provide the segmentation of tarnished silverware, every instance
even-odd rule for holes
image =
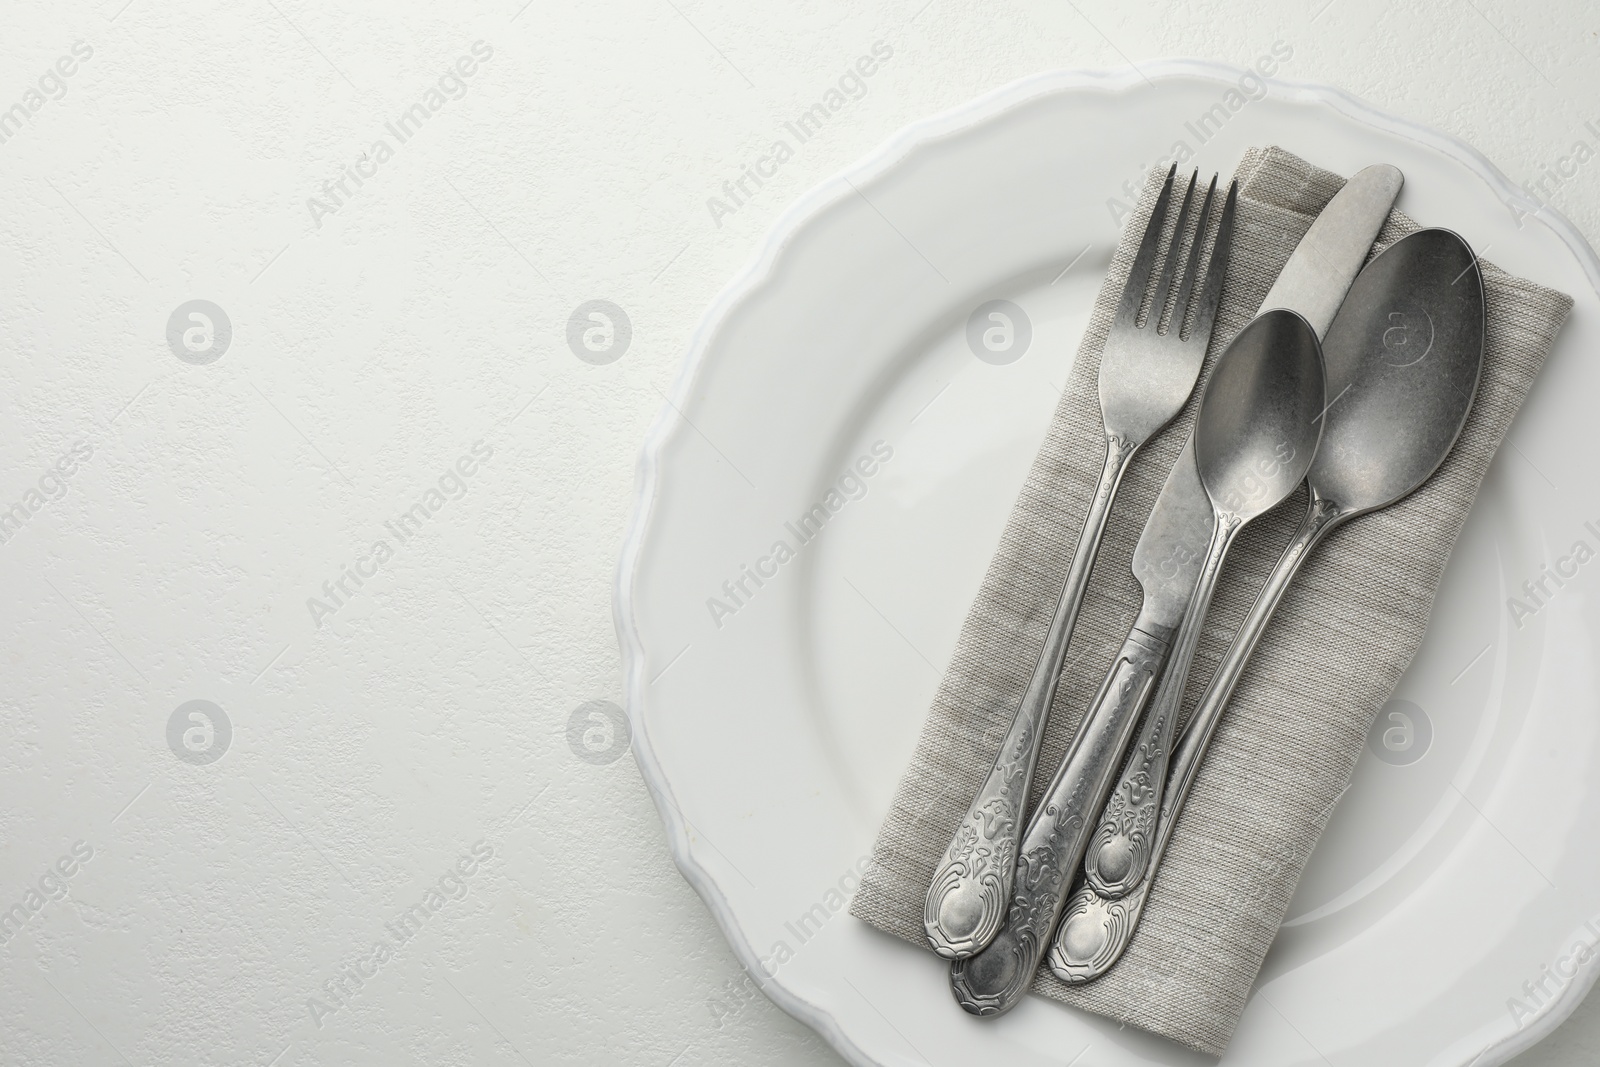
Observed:
[[[1382,164],[1367,167],[1353,176],[1325,206],[1295,249],[1263,301],[1262,311],[1283,308],[1301,313],[1319,339],[1325,334],[1388,215],[1405,179],[1398,169]],[[1104,811],[1097,816],[1098,826],[1090,840],[1084,865],[1090,891],[1105,900],[1113,899],[1141,877],[1152,853],[1155,828],[1165,786],[1176,720],[1152,711]],[[1058,933],[1050,964],[1058,975],[1071,972],[1087,953],[1093,958],[1124,931],[1116,927],[1121,914],[1109,908],[1103,938],[1081,920],[1083,896],[1075,894],[1066,908],[1064,923],[1072,923],[1071,936]],[[1204,495],[1194,463],[1178,463],[1171,472],[1168,489],[1189,496]],[[1156,703],[1164,706],[1168,678],[1157,685]],[[1178,678],[1171,700],[1181,700],[1184,679]],[[1176,672],[1176,659],[1168,674]]]
[[[1317,335],[1299,314],[1282,309],[1264,313],[1243,329],[1217,361],[1198,412],[1191,444],[1178,463],[1191,456],[1210,506],[1209,534],[1192,594],[1183,598],[1174,637],[1169,614],[1151,620],[1151,605],[1170,611],[1170,601],[1146,588],[1146,605],[1058,774],[1027,827],[1018,861],[1017,881],[1005,924],[986,950],[951,965],[951,985],[958,1004],[974,1015],[1003,1014],[1023,998],[1046,948],[1118,765],[1118,759],[1170,641],[1173,678],[1185,677],[1223,561],[1241,528],[1286,498],[1300,484],[1317,448],[1326,393]],[[1177,704],[1163,687],[1151,716],[1177,714]]]
[[[1208,345],[1225,274],[1236,199],[1235,187],[1229,186],[1204,281],[1197,280],[1200,253],[1214,208],[1215,177],[1207,189],[1181,278],[1177,272],[1198,176],[1190,178],[1162,271],[1156,278],[1154,268],[1172,194],[1174,166],[1156,200],[1105,344],[1098,379],[1106,447],[1105,461],[1042,650],[992,768],[957,829],[931,883],[925,902],[924,925],[931,947],[945,959],[962,959],[983,949],[999,930],[1011,892],[1017,846],[1043,731],[1079,609],[1118,486],[1136,450],[1177,414],[1193,391]],[[1159,328],[1176,279],[1178,284],[1167,330]],[[1156,287],[1142,326],[1138,316],[1151,283]],[[1187,335],[1181,329],[1191,307],[1194,317]]]
[[[1358,276],[1328,332],[1323,348],[1331,397],[1321,445],[1308,473],[1310,496],[1305,518],[1257,598],[1196,709],[1174,758],[1157,824],[1149,828],[1149,852],[1122,870],[1113,862],[1086,860],[1086,882],[1069,901],[1049,956],[1051,971],[1067,982],[1086,982],[1109,971],[1133,937],[1151,884],[1212,733],[1243,670],[1278,605],[1306,558],[1327,534],[1357,516],[1387,507],[1410,494],[1433,474],[1453,446],[1471,409],[1482,365],[1485,305],[1481,279],[1472,250],[1455,233],[1437,229],[1415,232],[1384,251]]]

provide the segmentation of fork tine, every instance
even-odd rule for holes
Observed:
[[[1170,169],[1154,205],[1133,264],[1124,287],[1116,321],[1117,328],[1129,328],[1136,324],[1138,312],[1143,300],[1159,244],[1176,170],[1176,163]]]
[[[1184,270],[1182,275],[1170,320],[1169,332],[1181,332],[1181,328],[1190,305],[1196,280],[1200,248],[1206,236],[1212,216],[1214,195],[1217,177],[1214,173],[1205,194]]]
[[[1209,264],[1204,287],[1197,308],[1190,336],[1209,340],[1227,269],[1237,196],[1237,181],[1232,181],[1229,186],[1216,239]]]
[[[1156,292],[1150,306],[1147,325],[1158,330],[1176,272],[1186,225],[1192,203],[1198,171],[1192,173],[1181,204],[1173,234],[1157,284]]]

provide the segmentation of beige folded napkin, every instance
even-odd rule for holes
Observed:
[[[1400,504],[1355,520],[1330,536],[1304,566],[1279,608],[1232,697],[1176,828],[1134,940],[1109,974],[1085,986],[1067,987],[1042,967],[1033,991],[1219,1056],[1227,1046],[1310,853],[1355,767],[1369,728],[1419,646],[1444,567],[1486,470],[1572,305],[1570,297],[1482,264],[1487,304],[1485,359],[1477,399],[1457,445],[1431,480]],[[852,902],[851,914],[924,948],[923,902],[934,868],[988,769],[1039,652],[1104,455],[1096,382],[1103,343],[1162,176],[1154,175],[1126,227],[1054,418],[1006,526],[875,845],[872,864]],[[1077,624],[1035,777],[1032,801],[1037,802],[1137,612],[1142,594],[1130,571],[1131,554],[1165,476],[1188,433],[1201,388],[1181,414],[1136,457],[1123,482]],[[1251,149],[1239,167],[1240,198],[1228,277],[1206,367],[1253,315],[1301,236],[1344,180],[1278,148]],[[1192,708],[1306,507],[1304,489],[1244,533],[1229,558],[1189,680],[1185,714]],[[1420,227],[1396,211],[1381,230],[1377,251]]]

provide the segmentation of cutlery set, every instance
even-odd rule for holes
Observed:
[[[1431,477],[1455,443],[1475,397],[1483,354],[1484,296],[1476,257],[1462,239],[1446,229],[1420,229],[1365,263],[1404,181],[1397,168],[1380,164],[1356,173],[1322,210],[1274,282],[1257,315],[1220,353],[1203,390],[1193,427],[1150,513],[1131,562],[1144,602],[1039,804],[1025,812],[1043,735],[1075,623],[1120,482],[1137,450],[1177,416],[1196,386],[1213,329],[1233,239],[1238,190],[1211,182],[1195,207],[1198,174],[1187,182],[1159,275],[1155,265],[1174,197],[1175,167],[1156,198],[1106,341],[1097,379],[1107,453],[1041,653],[987,777],[950,842],[927,893],[922,921],[930,946],[948,961],[954,998],[972,1015],[998,1015],[1021,1001],[1042,961],[1067,984],[1087,983],[1110,971],[1130,943],[1177,820],[1225,706],[1276,609],[1313,549],[1346,522],[1398,502]],[[1186,724],[1179,719],[1194,654],[1230,548],[1244,527],[1290,497],[1304,482],[1308,509]],[[1202,272],[1202,245],[1216,231]]]

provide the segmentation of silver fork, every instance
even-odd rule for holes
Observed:
[[[1025,806],[1038,758],[1040,741],[1093,564],[1120,481],[1137,450],[1178,413],[1193,390],[1208,346],[1226,269],[1236,196],[1235,187],[1229,187],[1203,286],[1194,298],[1200,250],[1212,217],[1216,177],[1207,188],[1166,332],[1159,329],[1173,284],[1199,173],[1191,176],[1149,309],[1142,323],[1138,317],[1151,283],[1177,170],[1172,167],[1157,197],[1104,347],[1097,381],[1107,450],[1105,460],[1040,656],[989,774],[958,827],[928,890],[924,915],[925,930],[933,950],[945,959],[962,960],[982,951],[1000,930],[1011,893]],[[1187,336],[1181,328],[1192,305],[1195,315]]]

